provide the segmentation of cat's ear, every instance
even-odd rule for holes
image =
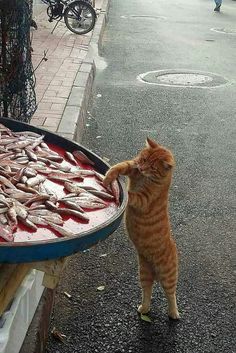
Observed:
[[[155,148],[158,147],[158,143],[157,143],[153,140],[148,137],[146,139],[146,146],[151,148]]]

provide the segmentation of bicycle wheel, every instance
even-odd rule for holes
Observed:
[[[66,25],[68,29],[74,33],[79,34],[85,34],[92,30],[94,27],[96,19],[96,13],[92,6],[87,2],[80,0],[76,1],[74,1],[68,4],[68,6],[65,10],[64,15],[64,20]]]

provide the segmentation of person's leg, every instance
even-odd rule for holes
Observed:
[[[216,5],[216,6],[214,10],[215,11],[219,12],[220,11],[221,3],[222,5],[222,0],[214,0]]]

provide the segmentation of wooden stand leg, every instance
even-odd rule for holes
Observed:
[[[41,262],[31,263],[32,268],[45,272],[42,285],[47,288],[54,289],[58,284],[60,277],[61,273],[63,270],[66,264],[67,260],[67,258],[59,258],[61,259],[47,261]]]

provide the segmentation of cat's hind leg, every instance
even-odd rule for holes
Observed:
[[[180,316],[178,310],[176,299],[176,292],[171,290],[171,291],[162,284],[162,286],[164,290],[168,303],[168,316],[172,319],[176,320],[180,318]]]
[[[168,301],[168,315],[171,319],[178,320],[180,317],[177,306],[176,299],[176,293],[171,293],[173,294],[167,293],[166,292],[166,296]]]
[[[151,265],[141,256],[139,256],[139,270],[140,282],[142,290],[142,302],[139,306],[138,308],[138,312],[144,314],[149,312],[150,308],[151,301],[152,291],[154,280],[154,274]]]

